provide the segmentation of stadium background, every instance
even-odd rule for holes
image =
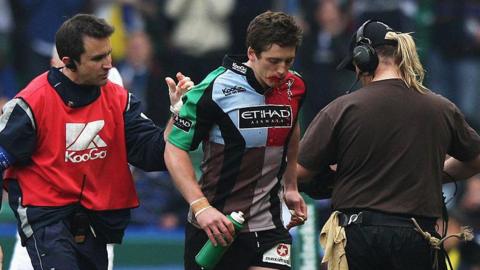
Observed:
[[[480,1],[475,0],[229,0],[0,0],[0,106],[15,95],[28,81],[49,67],[55,31],[64,20],[78,12],[93,13],[106,19],[115,26],[116,32],[112,38],[114,65],[119,69],[126,87],[143,101],[147,115],[159,125],[164,125],[169,116],[168,99],[163,78],[181,70],[196,82],[221,63],[224,53],[240,54],[245,52],[244,40],[246,27],[253,17],[266,10],[281,10],[295,16],[304,29],[304,43],[298,51],[294,67],[306,80],[309,91],[302,113],[301,123],[303,130],[318,111],[336,97],[344,94],[354,80],[353,74],[343,71],[335,71],[335,67],[345,53],[354,30],[368,18],[382,20],[398,31],[413,32],[426,72],[426,85],[436,92],[447,97],[460,107],[475,130],[480,127]],[[147,173],[133,168],[142,207],[134,210],[132,224],[128,230],[123,244],[115,248],[115,269],[181,269],[183,246],[183,227],[187,206],[172,185],[167,172]],[[457,269],[480,269],[479,237],[480,223],[480,177],[476,176],[455,186],[444,187],[452,222],[452,229],[464,224],[473,226],[476,233],[476,240],[466,247],[452,241],[447,244]],[[329,200],[310,202],[311,212],[316,214],[302,229],[292,231],[296,242],[294,261],[296,270],[319,269],[318,260],[321,256],[316,237],[319,227],[329,213]],[[0,215],[0,242],[5,254],[4,267],[8,267],[15,236],[15,228],[13,216],[5,200]],[[194,152],[194,158],[199,165],[201,153]]]

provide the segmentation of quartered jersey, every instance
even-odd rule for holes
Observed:
[[[282,188],[281,177],[285,169],[287,148],[292,131],[296,124],[301,102],[305,94],[305,83],[295,72],[289,72],[279,87],[265,90],[260,86],[251,69],[242,63],[243,59],[226,56],[223,65],[212,72],[199,84],[187,93],[184,99],[184,104],[169,136],[169,142],[186,151],[195,150],[202,141],[203,143],[204,156],[201,168],[203,174],[199,182],[202,191],[214,207],[225,214],[235,211],[245,212],[246,222],[243,231],[261,231],[284,226],[281,217],[281,198]],[[195,224],[194,218],[190,215],[188,220]]]

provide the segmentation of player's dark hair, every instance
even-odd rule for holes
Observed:
[[[258,56],[262,52],[268,50],[274,43],[282,47],[293,47],[297,48],[300,46],[302,39],[302,30],[296,23],[293,17],[282,12],[277,12],[267,11],[255,17],[250,23],[247,29],[246,46],[252,48]]]

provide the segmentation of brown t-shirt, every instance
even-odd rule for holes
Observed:
[[[409,88],[399,79],[376,81],[353,93],[338,98],[325,107],[312,122],[301,141],[298,162],[307,169],[317,171],[330,164],[338,164],[332,199],[333,209],[370,209],[393,213],[435,217],[440,217],[442,209],[442,172],[445,155],[448,154],[462,161],[470,161],[480,153],[480,137],[465,121],[463,115],[455,105],[439,95],[430,92],[423,94]]]

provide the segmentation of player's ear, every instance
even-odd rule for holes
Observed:
[[[247,54],[249,61],[254,62],[257,60],[257,56],[255,50],[253,48],[249,47],[248,46],[247,53]]]

